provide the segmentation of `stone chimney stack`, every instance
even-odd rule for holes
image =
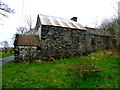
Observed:
[[[73,17],[73,18],[70,19],[74,21],[77,22],[77,17]]]

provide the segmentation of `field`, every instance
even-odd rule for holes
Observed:
[[[120,78],[118,70],[119,68],[119,63],[120,59],[117,55],[115,51],[108,51],[104,50],[106,51],[100,51],[92,53],[87,56],[77,57],[73,57],[69,59],[57,60],[56,60],[52,62],[47,62],[41,61],[43,62],[29,64],[29,63],[20,64],[16,64],[12,61],[2,66],[2,87],[5,88],[118,88],[119,84],[118,82]]]
[[[2,58],[14,55],[14,52],[9,53],[11,52],[3,53],[5,52],[1,53],[0,54],[0,58]]]

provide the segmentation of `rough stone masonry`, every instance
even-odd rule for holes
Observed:
[[[113,42],[110,36],[100,35],[96,34],[92,34],[87,31],[78,29],[70,28],[66,27],[62,27],[47,25],[35,25],[38,26],[41,28],[41,34],[27,35],[16,35],[15,44],[14,42],[15,50],[15,62],[33,62],[36,60],[47,60],[52,57],[52,58],[57,59],[65,58],[69,58],[73,56],[78,56],[85,55],[88,53],[95,51],[104,49],[108,49],[112,47],[113,43]],[[40,28],[36,28],[38,29],[34,31],[38,31],[39,29]],[[39,36],[40,35],[42,36]]]

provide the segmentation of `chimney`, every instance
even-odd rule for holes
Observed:
[[[73,18],[70,19],[74,21],[77,22],[77,17],[73,17]]]

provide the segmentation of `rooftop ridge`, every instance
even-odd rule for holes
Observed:
[[[82,26],[79,22],[71,20],[72,19],[68,19],[59,17],[47,15],[42,14],[38,14],[39,17],[41,21],[41,24],[44,25],[56,26],[65,27],[72,28],[76,29],[87,30],[86,28]],[[57,22],[57,23],[56,24],[56,22]]]
[[[70,19],[58,17],[57,16],[53,16],[49,15],[39,14],[39,15],[51,17],[63,19],[65,19],[76,23],[76,22]],[[77,20],[77,22],[78,22],[78,21]]]

